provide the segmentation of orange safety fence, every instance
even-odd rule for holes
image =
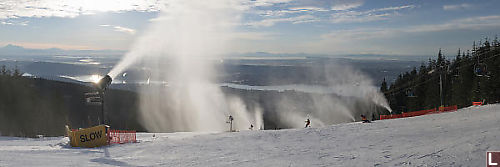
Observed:
[[[455,106],[441,107],[439,107],[439,112],[447,112],[456,111],[457,109],[457,105],[453,105]]]
[[[434,112],[436,112],[436,110],[434,107],[433,109],[425,110],[416,111],[403,113],[403,117],[411,117],[423,115],[428,114]]]
[[[481,102],[472,102],[473,107],[474,106],[479,106],[484,104]]]
[[[380,115],[380,120],[387,119],[391,119],[409,117],[420,116],[422,115],[438,113],[445,112],[449,112],[458,110],[456,105],[453,106],[445,107],[439,107],[438,110],[436,108],[425,110],[416,111],[403,113],[401,114],[382,115]]]
[[[380,115],[380,119],[382,120],[383,119],[390,119],[401,118],[404,116],[401,114],[392,114],[390,115]]]
[[[127,143],[136,142],[136,131],[119,130],[115,130],[109,129],[108,132],[108,139],[109,137],[108,143],[111,144],[120,144]]]

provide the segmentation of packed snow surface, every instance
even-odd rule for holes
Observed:
[[[377,121],[373,123],[351,123],[335,125],[319,128],[314,128],[314,119],[312,122],[313,128],[282,130],[227,132],[201,133],[166,133],[162,134],[144,133],[138,134],[139,143],[120,144],[99,148],[72,148],[67,145],[69,139],[61,137],[34,139],[6,137],[0,137],[0,166],[461,166],[485,166],[485,150],[500,150],[500,105],[488,105],[479,107],[471,107],[454,112],[399,119]]]

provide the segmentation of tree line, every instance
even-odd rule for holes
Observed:
[[[434,108],[441,106],[447,106],[456,105],[460,108],[470,106],[474,101],[486,103],[498,103],[500,100],[500,44],[497,36],[491,42],[487,37],[484,41],[474,42],[471,49],[467,50],[458,49],[454,59],[447,59],[439,48],[437,59],[429,58],[428,63],[422,63],[419,68],[415,67],[410,71],[400,74],[395,81],[388,86],[387,82],[384,78],[380,89],[384,94],[388,100],[391,108],[397,113],[415,111]]]
[[[40,134],[59,134],[64,130],[60,126],[66,124],[67,113],[62,110],[65,106],[60,102],[63,97],[58,92],[52,92],[40,91],[36,89],[34,84],[30,79],[23,77],[21,72],[17,68],[10,70],[4,65],[0,67],[0,134],[10,136],[32,136]]]
[[[75,129],[88,127],[98,125],[101,106],[87,105],[84,93],[95,91],[93,87],[86,85],[48,80],[41,78],[27,76],[23,76],[21,71],[17,67],[14,69],[9,69],[2,65],[0,68],[0,136],[36,137],[37,135],[52,136],[60,136],[65,134],[65,124]],[[136,93],[128,91],[109,89],[106,95],[105,111],[106,123],[114,129],[132,129],[140,131],[145,131],[138,119],[138,97]]]

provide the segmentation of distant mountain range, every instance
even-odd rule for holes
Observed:
[[[24,48],[24,47],[11,44],[9,44],[3,47],[0,47],[0,56],[4,55],[7,56],[23,56],[44,55],[122,55],[127,51],[117,50],[67,50],[56,48],[42,49],[38,49]]]
[[[83,55],[88,56],[98,56],[102,55],[111,56],[118,56],[120,57],[127,52],[123,50],[66,50],[58,48],[39,49],[23,48],[25,47],[9,44],[3,47],[0,47],[0,56],[55,56],[60,55],[79,56]],[[231,57],[262,57],[269,58],[300,57],[314,57],[319,58],[323,57],[336,58],[361,59],[382,60],[402,60],[425,61],[432,55],[416,56],[418,55],[412,56],[389,55],[369,54],[361,54],[339,55],[334,56],[325,54],[292,53],[279,53],[257,52],[251,52],[247,53],[238,53],[228,55]],[[453,56],[448,58],[454,58]]]

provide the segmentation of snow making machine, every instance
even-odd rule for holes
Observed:
[[[105,125],[104,114],[104,93],[107,88],[112,82],[112,78],[108,75],[107,75],[101,79],[97,82],[94,85],[98,92],[94,93],[86,93],[85,96],[92,96],[87,98],[87,102],[96,104],[101,105],[101,118],[100,125],[87,128],[73,129],[75,130],[70,129],[68,125],[66,125],[66,129],[67,135],[70,140],[70,145],[73,147],[85,147],[90,148],[103,146],[111,144],[120,144],[132,142],[136,142],[136,131],[114,130],[110,129],[111,126]]]

